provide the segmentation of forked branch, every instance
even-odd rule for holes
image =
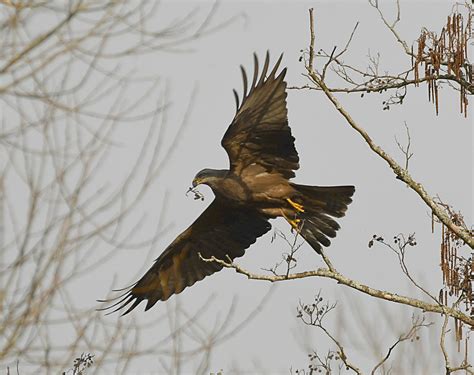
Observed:
[[[474,327],[474,319],[458,310],[438,304],[432,304],[413,298],[404,296],[394,293],[373,288],[346,277],[334,269],[322,268],[280,276],[256,274],[249,271],[236,264],[230,258],[226,261],[215,257],[205,258],[200,255],[201,259],[206,262],[215,262],[226,268],[234,269],[237,273],[242,274],[253,280],[258,280],[272,282],[276,282],[314,277],[320,277],[332,279],[339,283],[373,297],[417,308],[427,312],[431,312],[440,314],[444,313],[463,322],[468,325]]]
[[[398,164],[392,157],[373,141],[366,131],[358,124],[343,106],[328,87],[322,78],[313,67],[307,64],[306,68],[310,78],[325,94],[340,114],[344,117],[346,121],[364,140],[372,151],[386,161],[389,166],[399,179],[407,184],[412,190],[416,192],[419,196],[428,206],[436,217],[447,227],[469,246],[474,249],[474,238],[471,231],[457,225],[449,217],[444,208],[437,204],[430,194],[428,194],[423,185],[412,178],[408,171]],[[310,23],[314,22],[313,18],[310,18]]]

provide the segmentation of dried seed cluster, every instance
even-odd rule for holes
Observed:
[[[471,37],[472,14],[470,12],[467,18],[467,22],[465,22],[462,14],[455,12],[452,15],[448,16],[446,25],[443,28],[439,36],[436,33],[423,29],[417,42],[418,46],[416,53],[412,50],[412,54],[413,58],[412,62],[415,74],[415,80],[420,81],[420,67],[424,72],[424,78],[427,79],[428,87],[428,97],[429,101],[434,103],[437,115],[439,112],[439,85],[437,78],[442,74],[453,75],[460,84],[460,112],[467,116],[467,107],[468,103],[467,94],[472,94],[473,72],[473,68],[468,59],[468,42]]]

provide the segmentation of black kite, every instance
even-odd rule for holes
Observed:
[[[249,87],[246,71],[241,67],[243,79],[243,98],[241,104],[235,89],[236,113],[221,142],[228,154],[230,162],[230,170],[204,169],[195,176],[192,185],[208,184],[215,194],[215,199],[193,224],[175,239],[155,261],[153,265],[140,280],[130,287],[111,308],[117,306],[116,311],[127,307],[126,315],[144,300],[148,300],[145,309],[150,309],[159,300],[164,301],[200,280],[222,269],[222,265],[215,262],[204,262],[199,255],[205,258],[214,257],[225,260],[242,256],[247,248],[272,228],[268,219],[284,217],[319,254],[323,246],[330,246],[330,238],[335,237],[339,226],[332,217],[340,218],[344,215],[355,189],[351,186],[324,187],[299,185],[289,181],[299,167],[299,159],[287,119],[285,69],[277,75],[282,55],[269,73],[269,52],[259,77],[258,59],[254,54],[255,65],[252,82]]]

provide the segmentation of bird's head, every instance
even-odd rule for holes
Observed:
[[[222,173],[220,172],[226,172],[212,169],[208,169],[206,168],[197,173],[192,182],[192,184],[193,188],[201,184],[205,184],[209,185],[217,178],[223,177]]]
[[[204,195],[195,188],[201,184],[205,184],[211,187],[211,188],[215,193],[214,189],[218,188],[220,180],[226,176],[228,171],[225,170],[204,169],[197,173],[192,182],[192,187],[189,188],[186,195],[190,192],[194,192],[194,199],[204,200]]]

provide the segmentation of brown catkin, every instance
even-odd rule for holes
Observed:
[[[468,339],[466,336],[464,343],[465,341],[465,351],[464,355],[465,353],[464,359],[465,363],[468,363],[468,352],[469,354],[468,347]]]
[[[425,68],[425,77],[429,78],[428,79],[427,81],[428,87],[428,99],[431,103],[431,81],[428,74],[427,73]]]
[[[467,111],[468,99],[465,93],[464,98],[464,115],[466,119],[467,117]]]

